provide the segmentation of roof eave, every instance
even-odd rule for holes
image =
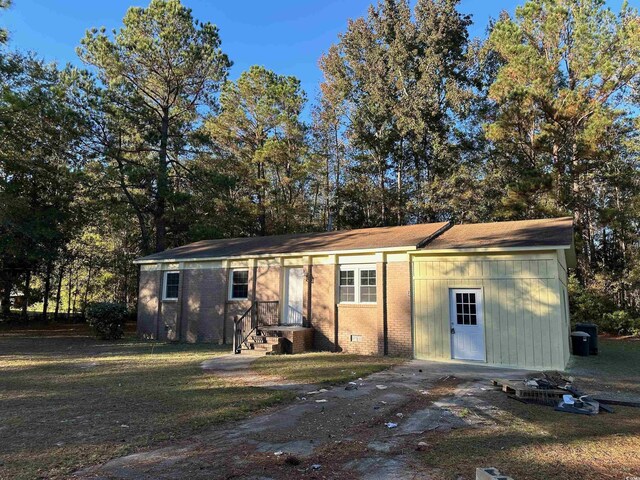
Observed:
[[[192,262],[226,261],[232,261],[250,259],[264,259],[284,257],[298,257],[315,256],[342,255],[383,252],[383,253],[392,252],[409,252],[417,249],[415,245],[407,246],[371,248],[337,250],[297,252],[287,253],[252,254],[229,256],[221,256],[178,258],[149,259],[143,257],[133,260],[133,264],[140,265],[146,264],[169,263]]]
[[[492,253],[501,252],[524,251],[541,251],[564,250],[569,250],[573,247],[570,245],[550,245],[546,246],[525,246],[503,247],[463,247],[453,248],[431,249],[425,248],[411,252],[412,255],[440,253]]]

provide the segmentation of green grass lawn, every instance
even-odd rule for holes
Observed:
[[[624,396],[635,397],[640,402],[640,339],[629,339],[600,337],[599,341],[600,355],[584,357],[572,357],[568,370],[571,374],[577,377],[587,390],[597,389],[603,392],[605,396],[612,394],[620,394]]]
[[[621,479],[640,476],[640,408],[614,407],[615,414],[602,414],[590,417],[557,412],[551,407],[524,404],[507,398],[502,392],[486,392],[486,399],[498,408],[490,419],[498,425],[478,428],[455,430],[446,435],[432,434],[427,440],[431,446],[423,458],[424,464],[439,469],[438,479],[474,478],[469,473],[482,466],[498,468],[502,473],[519,480],[570,479]],[[571,359],[570,373],[575,376],[581,387],[598,386],[611,397],[617,394],[634,396],[639,391],[640,375],[640,342],[632,340],[606,339],[600,341],[601,353],[597,356]]]
[[[0,434],[4,440],[0,444],[0,478],[27,479],[40,477],[63,478],[75,470],[169,440],[183,438],[223,421],[245,417],[255,411],[289,400],[295,395],[291,392],[244,386],[238,387],[201,369],[200,363],[216,355],[229,353],[229,347],[198,345],[141,343],[131,339],[115,342],[93,340],[82,326],[0,330]],[[397,361],[369,361],[364,357],[326,354],[259,359],[259,367],[286,378],[292,377],[302,382],[334,382],[386,368]]]
[[[445,435],[433,434],[425,439],[431,446],[423,458],[424,464],[440,469],[439,479],[471,479],[476,467],[494,467],[517,480],[578,479],[622,479],[640,474],[640,410],[628,407],[616,407],[616,414],[604,414],[588,417],[557,412],[550,407],[523,404],[509,399],[495,391],[496,404],[501,410],[492,418],[498,422],[497,427],[491,427],[455,430]]]

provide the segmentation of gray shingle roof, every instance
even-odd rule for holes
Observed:
[[[137,259],[137,261],[145,261],[173,259],[177,260],[284,254],[313,252],[375,249],[399,247],[415,247],[449,224],[446,222],[390,227],[380,227],[329,232],[223,239],[200,241]]]
[[[428,250],[443,249],[519,247],[571,246],[573,235],[573,222],[571,217],[516,221],[458,225],[452,227],[428,243],[424,248]]]
[[[573,233],[571,216],[562,218],[460,225],[452,226],[447,222],[390,227],[380,227],[329,232],[297,234],[210,240],[204,240],[137,259],[136,262],[149,262],[153,261],[243,257],[270,255],[355,250],[372,250],[399,247],[413,248],[418,247],[427,250],[475,248],[571,246]]]

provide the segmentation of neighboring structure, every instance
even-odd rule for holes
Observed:
[[[202,241],[135,260],[140,266],[140,284],[138,308],[138,332],[143,338],[180,341],[233,343],[236,327],[248,318],[258,318],[279,336],[293,339],[293,332],[313,332],[313,348],[320,350],[393,355],[442,360],[484,362],[491,365],[563,369],[569,357],[569,319],[567,289],[567,266],[574,262],[571,218],[551,219],[464,225],[440,223],[308,234]],[[242,341],[267,341],[248,337],[248,326]],[[309,348],[310,336],[304,336],[305,348]]]

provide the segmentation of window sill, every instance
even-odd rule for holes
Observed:
[[[163,297],[162,302],[169,303],[177,303],[178,299],[176,298],[164,298]]]
[[[377,303],[358,303],[342,302],[336,305],[340,308],[348,307],[349,308],[373,308],[377,307]]]
[[[231,299],[227,299],[227,303],[240,303],[249,301],[249,298],[235,298]]]

